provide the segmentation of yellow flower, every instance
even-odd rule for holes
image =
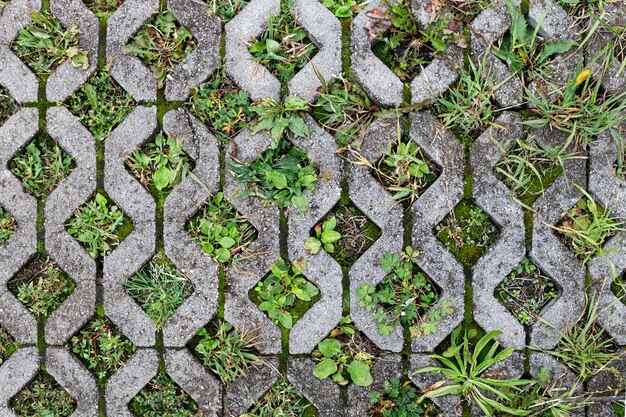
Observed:
[[[576,81],[576,85],[578,86],[582,84],[590,76],[591,72],[591,71],[587,69],[585,70],[584,70],[577,76]]]

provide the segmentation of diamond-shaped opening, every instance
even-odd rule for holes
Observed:
[[[241,199],[251,196],[257,196],[265,202],[270,203],[282,208],[293,206],[303,214],[308,210],[308,194],[314,192],[319,179],[319,169],[309,159],[307,152],[293,145],[287,133],[278,142],[276,146],[269,149],[260,156],[257,160],[252,163],[241,164],[232,160],[228,162],[228,169],[236,181],[243,183],[246,190],[239,195]]]
[[[47,10],[40,12],[32,10],[30,14],[32,22],[20,30],[11,47],[13,51],[38,77],[47,77],[58,68],[61,64],[67,60],[75,67],[87,69],[89,65],[87,52],[81,45],[79,41],[81,34],[80,28],[76,25],[71,25],[67,29],[63,27],[58,19]]]
[[[256,61],[267,68],[282,84],[288,83],[318,52],[318,48],[308,37],[307,31],[297,24],[295,17],[292,13],[290,4],[294,3],[290,0],[281,3],[281,9],[278,16],[270,15],[267,27],[258,38],[251,40],[249,50]]]
[[[0,244],[6,242],[17,230],[17,222],[15,218],[6,210],[0,205]]]
[[[525,204],[530,205],[562,174],[562,167],[557,163],[556,155],[553,160],[545,155],[551,150],[541,146],[532,136],[525,139],[517,139],[509,149],[503,154],[501,159],[494,167],[494,171],[498,179],[505,183],[514,195]]]
[[[159,132],[154,139],[131,153],[126,160],[126,166],[130,173],[135,176],[146,189],[156,196],[167,194],[173,190],[195,167],[195,162],[182,148],[182,140]]]
[[[167,416],[190,417],[199,415],[198,406],[196,402],[181,388],[173,381],[171,377],[164,372],[159,372],[129,403],[128,407],[132,414],[138,417],[148,417]]]
[[[615,295],[619,299],[620,299],[622,303],[626,305],[626,278],[624,273],[622,275],[615,277],[613,281],[611,286],[611,290]]]
[[[108,70],[105,66],[76,92],[69,97],[66,102],[68,108],[80,121],[83,125],[87,127],[97,140],[104,140],[133,110],[137,104],[130,94],[125,91],[109,74]]]
[[[419,401],[422,394],[421,390],[414,385],[407,377],[393,377],[383,382],[382,387],[376,390],[371,390],[368,396],[372,404],[368,415],[377,417],[392,416],[406,416],[433,417],[441,415],[438,407],[431,400]]]
[[[374,343],[355,327],[349,316],[343,316],[338,327],[332,330],[327,337],[318,344],[311,354],[316,364],[314,376],[319,379],[330,379],[339,385],[343,386],[353,383],[360,386],[367,386],[371,384],[371,375],[369,367],[380,352]]]
[[[565,212],[560,220],[554,227],[554,232],[565,245],[571,251],[580,259],[585,262],[593,257],[602,253],[604,244],[620,230],[623,223],[621,219],[617,217],[613,217],[611,213],[590,197],[584,196],[571,208]]]
[[[496,288],[494,292],[495,298],[508,309],[519,322],[525,326],[532,326],[536,321],[543,307],[552,300],[558,298],[560,291],[556,283],[545,274],[533,263],[528,258],[524,258],[513,270]]]
[[[241,259],[248,258],[254,255],[248,247],[258,237],[258,232],[228,201],[221,192],[209,197],[207,201],[187,223],[186,227],[191,237],[205,253],[223,266],[228,267],[231,263]]]
[[[616,362],[623,360],[624,351],[600,324],[597,320],[597,316],[602,310],[597,304],[588,303],[585,311],[574,325],[568,325],[556,347],[550,352],[563,364],[571,369],[581,381],[588,381],[593,377],[602,372],[608,372],[620,375],[620,370],[616,366]],[[588,357],[593,357],[594,361],[588,361]],[[554,355],[555,351],[560,355]]]
[[[500,233],[498,227],[492,221],[488,214],[486,213],[472,201],[468,199],[464,199],[436,226],[435,233],[438,238],[446,248],[452,252],[463,265],[470,267],[475,264],[480,257],[486,252],[490,245],[494,243]]]
[[[83,0],[84,4],[99,18],[107,18],[121,6],[124,2],[124,0]]]
[[[133,223],[115,203],[105,194],[99,192],[91,199],[81,206],[67,222],[66,227],[68,233],[78,241],[94,259],[102,259],[113,251],[132,231],[134,227]]]
[[[43,370],[41,370],[34,379],[13,398],[10,403],[11,407],[16,414],[20,416],[44,416],[67,417],[71,415],[76,409],[76,401],[57,383],[53,377]]]
[[[4,329],[0,325],[0,365],[2,365],[19,347],[17,343],[13,337]]]
[[[161,329],[165,323],[194,291],[194,287],[182,271],[178,268],[164,255],[158,254],[148,263],[135,274],[123,282],[124,289],[142,308],[151,319],[155,322],[157,329]]]
[[[122,366],[136,352],[136,347],[119,331],[115,325],[99,311],[97,315],[93,318],[67,342],[66,347],[74,353],[96,377],[101,385]]]
[[[334,136],[341,150],[349,145],[352,149],[359,150],[367,129],[376,118],[376,114],[379,108],[375,103],[371,102],[365,91],[353,80],[348,76],[342,73],[331,83],[321,87],[318,91],[320,95],[311,110],[311,116],[329,133]]]
[[[317,410],[299,391],[296,387],[284,378],[280,378],[261,398],[254,402],[252,406],[247,411],[246,416],[269,416],[280,415],[289,416],[312,417],[317,416]],[[277,410],[281,410],[280,414],[276,414]]]
[[[162,11],[155,16],[142,27],[127,44],[125,49],[128,54],[138,57],[153,73],[157,81],[158,88],[162,88],[168,75],[190,54],[197,48],[197,42],[193,35],[179,23],[172,13],[168,11]]]
[[[303,259],[292,263],[286,262],[282,259],[270,266],[270,272],[253,288],[249,292],[249,298],[271,319],[274,324],[279,325],[286,329],[290,329],[312,306],[320,297],[319,289],[305,277],[306,264]]]
[[[236,135],[249,125],[250,120],[253,116],[250,109],[252,103],[248,93],[239,89],[236,85],[224,72],[224,68],[220,67],[214,74],[210,80],[197,87],[193,87],[188,106],[191,112],[197,116],[223,144],[229,144]],[[221,4],[229,4],[227,1]]]
[[[418,337],[436,331],[437,320],[431,319],[433,315],[440,317],[450,314],[452,307],[446,303],[440,310],[434,311],[433,306],[438,302],[442,291],[415,263],[407,253],[403,252],[397,255],[387,255],[380,261],[386,264],[392,263],[390,272],[376,287],[364,285],[360,288],[358,294],[365,307],[372,312],[377,321],[379,333],[387,336],[394,330],[395,326],[400,325],[408,328],[412,337]]]
[[[372,51],[403,83],[410,83],[421,70],[421,68],[429,64],[433,60],[435,51],[429,43],[427,38],[421,34],[411,14],[409,1],[400,2],[393,8],[389,8],[385,10],[375,9],[370,13],[376,20],[368,30],[368,35],[372,43]]]
[[[414,141],[407,137],[404,137],[396,143],[389,143],[383,151],[383,155],[372,169],[372,175],[399,201],[408,207],[429,187],[433,184],[441,173],[441,169]]]
[[[381,236],[381,229],[364,215],[345,195],[340,202],[317,224],[311,230],[311,238],[307,241],[305,249],[313,255],[322,249],[327,251],[341,266],[347,268],[353,265],[356,260]],[[335,236],[330,231],[338,232],[340,236],[338,240],[334,240]]]
[[[60,183],[66,179],[75,167],[75,162],[67,152],[59,145],[57,141],[51,138],[47,135],[37,135],[30,143],[13,156],[9,163],[9,168],[14,175],[23,182],[25,189],[38,198],[45,198],[60,185]]]
[[[258,367],[267,365],[263,360],[255,346],[256,334],[239,330],[229,323],[220,319],[215,319],[198,331],[189,344],[189,349],[200,362],[221,380],[223,384],[228,385],[241,376],[246,375],[247,371],[251,366]]]
[[[18,110],[18,105],[14,98],[10,94],[8,90],[1,86],[0,87],[0,127]]]
[[[37,318],[44,319],[50,316],[75,290],[75,282],[57,266],[48,256],[38,255],[33,259],[9,281],[8,287],[12,294]]]

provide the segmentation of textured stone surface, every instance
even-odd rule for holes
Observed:
[[[500,345],[516,349],[512,356],[486,370],[494,378],[536,377],[543,366],[565,387],[576,387],[578,382],[566,364],[533,348],[553,349],[559,342],[556,332],[574,324],[584,311],[586,296],[596,295],[601,311],[598,322],[623,353],[626,343],[626,304],[609,288],[614,275],[626,275],[626,233],[620,232],[605,243],[606,254],[582,264],[557,235],[553,228],[586,191],[614,216],[626,216],[626,182],[615,174],[616,141],[626,128],[623,124],[615,136],[606,130],[584,149],[572,142],[562,155],[575,152],[578,158],[566,158],[563,173],[532,202],[523,207],[493,170],[518,137],[554,149],[568,143],[568,133],[548,126],[537,130],[521,123],[536,111],[524,98],[525,90],[551,98],[580,67],[591,69],[591,81],[600,79],[603,65],[608,66],[601,85],[609,94],[625,91],[626,77],[619,60],[608,63],[595,58],[615,35],[601,26],[583,46],[549,59],[550,77],[521,80],[491,51],[510,30],[511,19],[504,0],[495,0],[469,23],[470,48],[463,50],[451,44],[405,86],[374,54],[366,25],[375,20],[370,11],[387,6],[382,0],[369,1],[353,20],[339,19],[319,0],[294,0],[290,11],[319,51],[285,86],[253,59],[248,48],[280,10],[280,0],[251,0],[226,24],[211,8],[219,3],[190,0],[127,0],[108,18],[97,18],[81,0],[51,0],[43,3],[64,26],[77,25],[81,31],[80,44],[88,53],[89,67],[83,70],[63,62],[47,80],[40,79],[10,50],[19,30],[31,21],[30,12],[43,9],[40,0],[10,0],[0,12],[0,85],[19,105],[0,127],[0,206],[16,219],[16,230],[0,247],[0,325],[20,347],[0,364],[0,416],[16,417],[8,404],[44,368],[77,401],[74,416],[132,417],[127,404],[162,370],[198,405],[200,415],[211,417],[240,417],[281,378],[286,378],[325,417],[367,417],[370,404],[368,394],[392,377],[407,378],[421,391],[443,380],[441,375],[415,373],[416,369],[437,364],[430,354],[447,349],[451,331],[460,326],[502,331]],[[183,107],[193,87],[205,82],[221,66],[238,87],[253,99],[272,98],[281,103],[288,94],[316,102],[322,83],[318,74],[328,83],[341,74],[360,85],[372,102],[373,122],[360,131],[362,164],[354,164],[353,154],[340,150],[331,130],[320,125],[311,114],[301,114],[311,133],[293,139],[293,144],[307,153],[319,176],[304,215],[293,207],[281,209],[257,197],[241,198],[244,185],[235,180],[227,167],[231,161],[251,163],[274,144],[268,132],[250,133],[254,123],[237,133],[233,143],[221,143],[210,133],[225,126],[205,126]],[[436,309],[445,299],[453,308],[429,333],[410,338],[407,330],[398,325],[388,337],[380,334],[371,311],[364,310],[355,291],[365,283],[375,286],[387,275],[379,261],[387,250],[396,254],[409,244],[416,249],[415,262],[439,291]],[[258,233],[246,256],[225,268],[206,255],[190,237],[184,226],[212,194],[220,191]],[[432,102],[457,82],[461,67],[467,71],[470,63],[483,64],[494,90],[494,123],[472,141],[455,137],[456,129],[445,130]],[[288,331],[277,326],[249,299],[249,292],[269,273],[270,265],[280,259],[307,260],[306,278],[320,290],[320,297]],[[380,350],[372,362],[373,386],[340,386],[329,378],[321,380],[312,375],[317,362],[310,356],[320,341],[332,334],[342,317],[352,317],[355,327]],[[61,103],[105,64],[113,79],[140,104],[100,143]],[[310,256],[303,248],[313,229],[345,195],[382,233],[352,265],[341,265],[325,251]],[[121,285],[159,253],[163,253],[193,283],[194,291],[166,322],[161,331]],[[165,9],[197,40],[196,48],[170,73],[160,91],[154,75],[141,60],[126,53],[125,46],[143,25]],[[192,355],[197,331],[214,319],[225,320],[253,338],[253,347],[264,363],[248,367],[245,374],[227,385]],[[68,219],[98,192],[104,192],[134,224],[131,232],[106,258],[94,260],[66,230]],[[192,172],[168,194],[156,199],[127,169],[125,162],[131,152],[146,145],[161,131],[178,140],[192,161]],[[369,169],[398,138],[415,143],[437,167],[437,179],[409,205],[399,204]],[[138,349],[100,388],[92,371],[64,344],[96,314],[105,315]],[[34,317],[6,286],[36,255],[48,255],[76,284],[76,289],[47,319]],[[555,282],[559,295],[542,309],[538,322],[526,329],[494,298],[494,289],[525,256]],[[11,171],[9,162],[38,135],[49,135],[76,163],[72,171],[48,197],[37,202]],[[499,236],[473,267],[466,267],[438,240],[436,227],[464,199],[473,202],[498,226]],[[527,1],[529,22],[547,40],[583,40],[578,23],[556,0]],[[615,362],[618,373],[602,371],[578,388],[602,395],[623,395],[626,364],[623,357]],[[459,395],[434,399],[440,416],[483,415],[475,403],[463,404]],[[412,14],[419,28],[426,30],[435,1],[411,0]],[[604,19],[610,25],[623,26],[626,21],[624,2],[606,2]],[[576,411],[572,416],[609,417],[614,414],[606,400]]]

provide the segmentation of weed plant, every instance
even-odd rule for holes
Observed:
[[[202,415],[195,401],[186,393],[164,372],[159,372],[130,402],[128,406],[129,410],[137,417],[161,417],[165,416],[180,417],[197,417]]]
[[[368,397],[372,405],[369,410],[369,415],[375,417],[401,417],[405,416],[418,417],[435,417],[438,413],[436,406],[431,402],[420,402],[420,393],[410,380],[400,379],[395,377],[383,382],[382,388],[369,392]]]
[[[256,302],[260,310],[265,312],[274,324],[279,324],[286,329],[290,329],[301,316],[306,307],[312,305],[319,297],[319,289],[303,275],[306,269],[306,261],[302,259],[289,264],[282,259],[270,266],[270,274],[256,285],[251,295]]]
[[[575,206],[568,210],[561,221],[553,229],[561,236],[568,247],[583,261],[583,265],[587,262],[595,257],[605,255],[609,249],[605,249],[604,245],[606,241],[617,233],[624,230],[625,220],[620,217],[614,217],[611,213],[610,209],[606,210],[601,207],[585,190],[577,186],[585,196],[577,202]]]
[[[59,146],[58,142],[47,136],[38,136],[10,160],[9,164],[9,168],[14,175],[22,181],[26,189],[38,198],[46,198],[72,171],[75,167],[75,163],[69,154]]]
[[[223,266],[227,267],[233,262],[253,255],[248,247],[256,238],[257,232],[247,220],[240,214],[233,207],[224,197],[223,192],[218,192],[207,200],[207,202],[195,216],[186,225],[191,237],[200,247],[208,255]]]
[[[229,144],[235,136],[248,126],[252,118],[251,105],[249,94],[240,90],[230,79],[225,76],[223,68],[219,68],[211,80],[198,87],[193,87],[188,104],[190,109],[204,124],[208,126],[212,134],[216,136],[222,144]]]
[[[17,111],[18,105],[14,98],[9,94],[8,90],[0,86],[0,126],[2,126],[9,118],[12,115]]]
[[[94,198],[78,209],[66,225],[68,233],[84,245],[88,253],[95,259],[101,259],[112,252],[128,234],[127,232],[130,227],[130,221],[126,220],[122,211],[114,204],[110,203],[105,195],[97,193]]]
[[[259,400],[255,401],[251,407],[242,417],[272,417],[276,416],[287,417],[312,417],[314,415],[314,407],[299,392],[292,384],[282,377],[278,382],[269,389]]]
[[[486,373],[489,368],[511,356],[514,352],[514,348],[500,349],[499,341],[493,340],[502,333],[498,331],[488,332],[474,343],[470,342],[477,337],[475,331],[466,332],[460,340],[461,328],[452,332],[450,346],[442,355],[436,354],[430,355],[442,365],[421,368],[415,373],[433,373],[441,375],[445,378],[433,385],[433,389],[422,394],[422,399],[427,398],[431,399],[449,395],[461,395],[467,403],[476,403],[487,416],[491,416],[496,412],[518,416],[530,415],[529,412],[507,404],[513,404],[514,396],[508,392],[512,388],[528,386],[535,381],[523,379],[510,380],[493,378]]]
[[[11,336],[0,326],[0,366],[17,350],[19,346]]]
[[[0,206],[0,244],[6,242],[17,230],[17,222],[13,216],[10,213]]]
[[[452,213],[445,217],[442,221],[435,229],[436,235],[446,248],[456,255],[459,260],[466,266],[472,266],[486,251],[489,245],[493,243],[499,234],[497,227],[492,223],[488,215],[481,209],[472,202],[468,200],[462,200],[455,208]]]
[[[24,62],[40,77],[47,77],[63,63],[68,60],[75,67],[85,69],[89,67],[87,51],[78,43],[81,33],[79,26],[72,24],[66,30],[61,24],[50,12],[46,11],[41,12],[33,11],[29,14],[32,22],[20,30],[12,45],[12,49],[20,59]]]
[[[339,326],[331,331],[330,335],[319,343],[312,354],[314,359],[317,363],[313,375],[320,379],[330,378],[341,386],[347,385],[351,382],[358,386],[370,386],[373,382],[370,367],[376,354],[376,349],[370,341],[357,332],[349,317],[342,317]]]
[[[391,254],[388,250],[380,261],[387,275],[377,287],[368,284],[364,284],[356,290],[360,301],[360,305],[372,313],[373,318],[377,322],[379,333],[387,336],[392,333],[396,326],[400,325],[408,327],[412,337],[418,337],[436,332],[438,322],[443,318],[452,313],[454,309],[449,300],[442,300],[441,307],[433,308],[434,304],[438,301],[437,289],[428,277],[422,272],[418,270],[416,262],[417,253],[411,247],[407,247],[404,252]]]
[[[85,5],[96,14],[97,17],[101,19],[107,19],[114,12],[123,4],[124,0],[84,0]]]
[[[126,164],[131,173],[137,177],[141,183],[147,190],[151,190],[154,186],[154,191],[165,194],[170,192],[190,173],[193,168],[191,160],[182,148],[182,141],[163,133],[159,133],[154,140],[144,146],[143,148],[134,150],[126,160]]]
[[[47,257],[38,257],[33,260],[10,281],[8,286],[10,291],[22,302],[35,317],[39,319],[44,319],[48,317],[75,291],[75,283]]]
[[[377,116],[378,106],[372,102],[361,87],[344,75],[340,75],[333,83],[328,83],[320,77],[322,84],[319,97],[313,106],[311,114],[329,133],[333,134],[342,149],[348,146],[358,150],[362,142],[367,129]]]
[[[620,374],[611,364],[623,357],[624,353],[619,351],[615,343],[597,321],[603,311],[599,306],[594,296],[589,299],[585,311],[575,324],[567,326],[565,330],[560,330],[547,323],[561,340],[553,350],[546,350],[545,352],[557,358],[571,369],[581,381],[587,381],[600,372],[608,371]],[[622,374],[622,383],[626,383]]]
[[[291,11],[292,0],[281,2],[280,14],[276,16],[272,15],[269,16],[268,26],[262,33],[257,40],[252,41],[249,48],[250,53],[259,64],[264,66],[282,83],[288,83],[314,56],[318,50],[308,37],[306,30],[298,25]]]
[[[36,378],[31,382],[11,400],[10,405],[14,412],[21,417],[29,416],[40,417],[68,417],[76,410],[76,404],[74,400],[49,374],[44,371],[40,371]]]
[[[506,308],[510,310],[519,322],[525,326],[530,326],[534,324],[543,307],[551,300],[558,296],[558,290],[553,281],[543,274],[528,258],[524,258],[502,282],[498,286],[495,291],[495,296]]]
[[[135,274],[123,282],[123,288],[144,310],[155,322],[157,330],[162,329],[165,323],[193,292],[193,285],[177,267],[164,255],[158,254],[145,266]]]
[[[126,361],[135,353],[136,349],[132,343],[122,334],[121,334],[109,320],[102,315],[98,315],[90,322],[76,335],[69,341],[67,347],[82,360],[83,360],[89,370],[93,372],[101,384],[109,377],[122,367]]]
[[[90,130],[97,140],[105,140],[112,131],[116,127],[132,112],[136,105],[133,97],[111,78],[108,68],[103,68],[96,74],[75,93],[70,96],[67,101],[67,107],[73,114],[77,116],[80,122]]]
[[[141,59],[153,73],[157,81],[157,87],[162,88],[168,75],[190,54],[195,50],[197,44],[192,34],[178,23],[173,14],[168,11],[162,11],[154,18],[138,31],[125,48],[126,52]]]
[[[245,376],[247,369],[251,366],[261,366],[266,365],[256,351],[254,334],[240,331],[227,322],[219,321],[197,331],[197,339],[194,351],[204,365],[220,378],[223,384],[228,385],[241,376]]]
[[[215,14],[221,19],[224,24],[229,22],[231,20],[248,4],[249,0],[211,0],[208,2],[209,6],[209,13]]]

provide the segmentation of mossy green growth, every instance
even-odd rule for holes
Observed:
[[[271,416],[292,417],[313,417],[318,415],[317,411],[313,405],[289,382],[281,377],[278,382],[267,391],[259,400],[255,401],[248,411],[240,417],[267,417]]]
[[[17,230],[17,222],[13,216],[0,205],[0,244],[1,244],[8,240]]]
[[[626,279],[622,276],[617,276],[619,277],[615,277],[611,286],[611,290],[621,301],[623,303],[626,305]]]
[[[124,0],[84,0],[85,5],[99,18],[107,19],[111,14],[117,10],[117,8],[123,4]]]
[[[16,112],[18,108],[18,104],[15,100],[4,87],[0,86],[0,126],[4,124],[9,118],[12,115]]]
[[[102,311],[99,311],[95,318],[91,321],[75,336],[67,343],[66,347],[79,357],[96,376],[100,384],[103,385],[107,378],[117,371],[135,352],[136,348],[104,315]]]
[[[193,292],[193,285],[177,267],[164,255],[158,254],[138,272],[123,282],[123,288],[142,308],[155,323],[158,330],[162,328],[165,323]]]
[[[153,73],[157,81],[157,88],[163,88],[166,77],[173,72],[177,65],[181,63],[185,58],[195,50],[197,43],[191,32],[181,26],[172,13],[164,11],[158,14],[140,29],[125,47],[126,52],[141,59]]]
[[[78,209],[66,225],[68,233],[82,244],[90,255],[95,259],[102,259],[113,251],[130,233],[134,227],[131,220],[124,215],[120,208],[116,205],[103,193],[97,193],[94,197]]]
[[[108,67],[104,67],[76,92],[69,97],[66,102],[68,109],[77,116],[80,122],[88,128],[97,140],[104,140],[111,132],[118,125],[136,108],[136,103],[130,94],[125,91],[116,81],[111,78]]]
[[[25,188],[37,198],[45,198],[58,187],[61,182],[66,179],[75,167],[75,163],[69,154],[59,145],[57,141],[51,138],[47,135],[39,135],[9,161],[9,168],[14,175],[21,180]]]
[[[76,286],[73,280],[60,269],[54,263],[50,258],[43,256],[39,256],[34,259],[11,280],[8,285],[9,290],[24,304],[33,315],[39,319],[44,319],[50,316],[74,291]]]
[[[45,370],[41,370],[35,379],[31,382],[11,400],[11,407],[16,414],[21,417],[68,417],[76,410],[76,402]]]
[[[66,29],[61,24],[49,11],[33,11],[29,14],[32,22],[20,30],[11,47],[18,57],[39,77],[47,77],[59,66],[67,60],[75,67],[87,69],[89,65],[87,51],[80,46],[79,38],[82,33],[78,26],[73,24]]]
[[[0,366],[17,350],[19,346],[15,340],[0,326]]]
[[[268,25],[259,37],[257,41],[251,44],[249,51],[258,63],[265,66],[282,84],[288,83],[314,56],[319,50],[308,37],[306,30],[298,25],[291,9],[293,0],[282,1],[279,16],[270,15]]]
[[[184,391],[164,372],[160,372],[129,402],[129,409],[136,417],[160,417],[164,416],[181,417],[192,417],[201,416],[202,414],[198,409],[197,403]]]
[[[447,249],[451,251],[464,266],[471,267],[485,253],[488,248],[496,239],[499,234],[497,226],[492,222],[487,214],[471,200],[465,199],[460,202],[451,213],[446,216],[439,225],[435,226],[435,234]]]

